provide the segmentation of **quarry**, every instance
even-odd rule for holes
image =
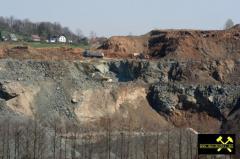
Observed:
[[[24,158],[81,158],[108,159],[112,158],[121,159],[133,158],[138,159],[154,158],[158,159],[167,158],[183,159],[208,158],[204,156],[198,156],[196,150],[197,133],[239,133],[240,109],[240,27],[236,25],[230,29],[224,30],[203,31],[199,30],[154,30],[141,36],[111,37],[95,50],[105,54],[99,58],[83,57],[84,49],[68,49],[64,48],[54,49],[14,48],[7,46],[1,46],[0,55],[0,99],[1,129],[6,129],[9,133],[2,132],[0,139],[3,144],[0,154],[9,154],[11,159],[17,153]],[[134,53],[144,54],[143,58],[135,58]],[[185,145],[186,149],[178,148]],[[28,128],[32,131],[25,132]],[[233,157],[239,158],[239,154]]]

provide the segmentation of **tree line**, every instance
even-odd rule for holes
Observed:
[[[114,131],[110,118],[103,119],[100,124],[101,130],[98,131],[90,128],[82,127],[77,124],[72,123],[64,124],[60,123],[59,120],[54,120],[47,126],[37,119],[19,120],[20,119],[9,118],[1,119],[0,124],[0,159],[96,159],[94,158],[103,159],[194,159],[197,157],[196,140],[196,136],[182,129],[177,130],[174,134],[171,130],[167,130],[162,136],[162,132],[149,133],[139,130],[137,131],[132,129],[130,124],[127,124],[118,131]]]
[[[41,38],[46,39],[50,36],[64,35],[67,37],[71,39],[75,42],[77,42],[82,39],[85,38],[82,33],[81,35],[77,33],[76,34],[73,32],[67,27],[63,27],[60,23],[54,22],[55,23],[47,22],[40,22],[34,23],[27,19],[23,20],[17,19],[12,16],[10,17],[4,17],[0,16],[0,31],[5,31],[18,34],[23,36],[27,39],[24,40],[26,40],[32,36],[30,35],[39,35]]]

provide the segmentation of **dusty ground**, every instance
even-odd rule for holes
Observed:
[[[0,47],[0,58],[10,58],[23,60],[26,59],[48,60],[79,60],[83,59],[82,52],[83,54],[84,49],[80,48],[58,47],[60,48],[34,48],[27,46],[27,48],[24,48],[24,45],[20,44],[1,44]]]

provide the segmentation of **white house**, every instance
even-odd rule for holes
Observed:
[[[10,40],[13,41],[18,41],[18,40],[15,34],[10,34]]]
[[[66,43],[67,41],[66,37],[64,36],[59,36],[58,38],[58,42],[62,43]]]

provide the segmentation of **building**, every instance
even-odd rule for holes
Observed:
[[[48,42],[51,43],[56,43],[57,41],[57,37],[56,36],[52,36],[51,38],[50,36]]]
[[[32,35],[31,37],[32,41],[36,42],[40,42],[41,40],[41,38],[37,35]]]
[[[8,41],[9,40],[7,36],[2,36],[2,41]]]
[[[66,37],[64,36],[51,36],[49,37],[47,42],[52,43],[58,43],[56,42],[62,43],[66,43],[67,41]]]
[[[18,40],[15,34],[10,34],[9,37],[10,35],[10,40],[13,41],[18,41]]]
[[[66,43],[67,41],[66,37],[64,36],[59,36],[58,38],[58,42],[62,43]]]

